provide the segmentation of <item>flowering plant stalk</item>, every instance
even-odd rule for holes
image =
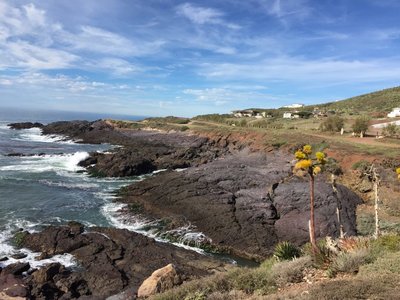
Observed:
[[[314,194],[315,176],[322,171],[323,167],[326,163],[326,157],[325,153],[318,151],[313,156],[313,150],[311,145],[306,145],[301,149],[297,150],[295,153],[295,157],[297,161],[294,168],[296,170],[301,170],[308,174],[310,181],[310,215],[309,226],[310,242],[312,246],[313,253],[315,254],[319,251],[316,243],[315,232],[314,202]]]

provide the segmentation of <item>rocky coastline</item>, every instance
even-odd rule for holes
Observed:
[[[160,220],[160,236],[172,242],[179,238],[180,228],[189,228],[191,233],[202,233],[202,242],[199,246],[212,251],[229,253],[246,258],[261,261],[270,255],[276,242],[285,240],[301,246],[308,241],[308,181],[292,176],[290,155],[283,150],[266,153],[253,151],[241,143],[234,143],[185,133],[119,129],[109,122],[100,120],[93,122],[81,121],[57,122],[41,126],[43,134],[61,134],[71,139],[85,143],[106,143],[122,146],[106,153],[91,153],[89,158],[80,163],[93,176],[121,177],[147,174],[157,170],[165,170],[140,182],[121,189],[118,201],[127,204],[123,214],[139,214],[149,219]],[[22,272],[1,271],[0,278],[12,275],[24,285],[26,293],[30,293],[33,299],[42,299],[46,293],[53,293],[55,299],[102,299],[125,290],[135,296],[141,282],[155,270],[171,263],[177,267],[181,281],[223,270],[224,264],[208,257],[148,238],[126,230],[105,228],[83,228],[79,223],[63,227],[50,227],[39,233],[24,234],[21,245],[35,251],[41,252],[43,256],[67,253],[73,254],[81,266],[81,270],[67,270],[60,265],[48,266],[36,271],[29,271],[30,275],[21,277]],[[335,215],[337,203],[341,204],[342,224],[348,236],[356,233],[356,206],[363,201],[353,192],[340,184],[335,192],[331,185],[321,177],[316,187],[317,236],[338,236],[339,228]],[[15,129],[24,128],[29,125],[13,125]],[[187,244],[195,243],[188,234]],[[39,274],[44,272],[46,280]]]

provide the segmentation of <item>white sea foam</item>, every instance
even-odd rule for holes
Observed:
[[[87,190],[99,187],[99,185],[95,183],[71,183],[54,181],[46,180],[39,180],[39,182],[45,185],[50,186],[63,187],[69,189],[76,189]]]
[[[84,170],[84,168],[77,165],[79,162],[89,157],[89,153],[85,152],[77,152],[72,154],[54,155],[35,156],[27,157],[23,157],[18,160],[18,164],[4,166],[0,167],[0,171],[16,171],[32,173],[39,173],[49,171],[62,171],[75,172],[80,170]]]
[[[76,142],[77,141],[67,140],[65,136],[59,135],[42,135],[42,130],[39,128],[33,128],[29,129],[25,129],[20,132],[19,137],[13,138],[13,140],[22,141],[40,142],[45,143],[57,143],[72,144]]]
[[[12,228],[8,227],[4,230],[0,231],[0,257],[6,257],[9,259],[0,263],[0,267],[3,267],[13,263],[20,262],[27,262],[30,264],[31,268],[35,268],[55,262],[58,262],[62,264],[67,267],[75,266],[77,264],[73,256],[69,254],[57,255],[47,259],[37,260],[37,257],[41,254],[25,248],[17,249],[8,242],[12,239],[14,229],[20,227],[32,232],[36,231],[33,228],[38,225],[24,220],[16,220],[12,223],[16,225],[16,226]],[[18,253],[21,253],[27,256],[21,259],[15,259],[10,256]]]
[[[166,243],[172,243],[162,236],[175,235],[177,238],[178,242],[172,242],[173,245],[200,253],[204,255],[205,251],[199,248],[203,242],[211,242],[211,240],[202,233],[193,231],[195,228],[190,224],[186,226],[162,233],[156,230],[145,230],[145,228],[156,228],[159,221],[157,220],[150,220],[136,216],[126,212],[127,208],[127,205],[122,203],[108,203],[102,207],[103,216],[104,215],[111,225],[117,228],[126,229],[155,239],[156,241]],[[191,246],[188,244],[193,244],[196,246]]]

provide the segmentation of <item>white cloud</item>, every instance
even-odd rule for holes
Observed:
[[[11,80],[7,79],[0,79],[0,85],[3,85],[8,86],[13,84]]]
[[[76,33],[65,29],[62,24],[50,21],[46,16],[46,11],[39,9],[32,3],[18,7],[13,3],[0,0],[0,69],[15,68],[28,70],[63,69],[69,68],[106,70],[114,74],[126,74],[138,71],[140,69],[119,57],[131,57],[151,55],[159,51],[165,44],[164,40],[151,38],[129,39],[121,35],[101,28],[90,26],[80,26]],[[89,58],[87,58],[89,53],[96,53]],[[111,59],[107,56],[116,57]],[[107,57],[102,57],[105,53]]]
[[[217,106],[224,105],[230,103],[250,103],[262,100],[272,100],[276,99],[268,95],[253,91],[251,89],[239,91],[238,89],[223,88],[217,87],[219,88],[193,89],[186,89],[182,91],[182,94],[192,96],[196,101],[203,102],[208,102],[212,103]]]
[[[30,22],[30,24],[35,25],[39,27],[41,27],[45,26],[46,22],[45,15],[45,11],[38,9],[34,6],[35,5],[31,3],[27,5],[24,5],[23,7],[27,18]]]
[[[65,31],[58,32],[58,36],[61,43],[64,43],[75,50],[84,50],[89,52],[93,52],[107,54],[112,54],[120,56],[138,56],[147,55],[159,51],[165,42],[161,39],[153,41],[138,40],[134,41],[117,34],[100,28],[89,26],[82,26],[77,34]]]
[[[0,58],[0,68],[15,68],[38,69],[60,69],[70,67],[78,60],[77,56],[62,50],[42,47],[30,44],[24,41],[9,42],[4,46],[2,50],[5,53]]]
[[[87,63],[87,65],[91,68],[99,69],[103,69],[109,71],[110,71],[115,75],[120,75],[122,76],[141,71],[142,70],[141,68],[136,66],[125,60],[117,58],[109,57],[105,57],[92,62]]]
[[[257,0],[261,6],[269,15],[273,16],[282,20],[292,18],[299,19],[303,19],[311,15],[311,8],[307,5],[309,0]]]
[[[285,81],[298,84],[314,82],[315,84],[322,83],[336,84],[345,83],[353,83],[379,81],[392,80],[400,77],[400,59],[386,60],[371,60],[367,61],[351,60],[322,59],[310,60],[293,57],[279,57],[281,58],[268,59],[258,62],[244,64],[238,63],[229,63],[203,64],[200,68],[200,74],[210,79],[228,80],[227,79],[264,81]]]
[[[207,24],[222,25],[227,27],[231,29],[238,29],[242,28],[239,25],[227,22],[222,18],[226,15],[224,13],[218,10],[213,8],[196,6],[190,3],[185,3],[178,6],[177,9],[178,14],[183,16],[187,18],[192,22],[196,24],[202,25]]]
[[[368,37],[374,39],[380,40],[383,41],[387,41],[400,39],[400,28],[388,28],[386,29],[376,29],[369,32],[368,33]]]
[[[22,89],[38,89],[43,90],[47,92],[52,91],[57,91],[63,93],[73,93],[85,91],[93,91],[101,89],[107,88],[111,85],[101,82],[91,81],[78,76],[74,77],[67,76],[63,75],[57,75],[53,76],[47,75],[43,73],[37,72],[26,72],[19,75],[9,76],[4,76],[0,77],[0,84],[9,85],[13,85],[18,87]]]

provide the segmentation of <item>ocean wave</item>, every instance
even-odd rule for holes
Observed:
[[[28,262],[32,268],[37,268],[51,263],[58,262],[62,264],[66,267],[76,266],[77,264],[73,256],[69,254],[57,255],[50,258],[39,260],[36,258],[41,254],[30,250],[25,248],[17,249],[12,245],[11,241],[17,228],[23,228],[31,232],[36,232],[35,228],[39,225],[25,220],[15,220],[12,222],[13,226],[8,226],[3,230],[0,231],[0,258],[5,257],[9,259],[0,263],[0,267],[4,267],[13,263],[22,262]],[[16,254],[21,253],[27,256],[20,259],[15,259],[11,257]]]
[[[49,186],[62,187],[62,188],[71,189],[75,189],[88,190],[99,187],[99,185],[95,183],[71,183],[67,182],[53,181],[45,179],[41,180],[39,180],[39,183]]]
[[[39,173],[49,171],[62,171],[75,172],[80,170],[84,170],[84,168],[77,165],[79,162],[89,157],[89,153],[87,152],[80,151],[72,154],[52,155],[37,156],[23,157],[18,160],[18,164],[2,166],[0,169],[2,171],[16,171],[32,173]]]
[[[135,216],[131,213],[127,212],[128,208],[128,205],[121,203],[108,203],[102,207],[103,214],[112,226],[116,228],[125,229],[135,232],[154,239],[159,242],[172,244],[178,247],[197,252],[198,253],[205,254],[204,250],[200,248],[202,244],[211,242],[211,239],[202,233],[195,231],[195,227],[190,224],[176,229],[162,232],[160,229],[160,220],[150,220],[139,216]],[[171,242],[170,237],[174,238],[175,242]]]
[[[30,128],[32,129],[27,129],[21,130],[21,132],[18,137],[14,138],[11,140],[22,141],[38,142],[45,143],[58,143],[69,144],[73,144],[78,141],[76,141],[67,139],[65,136],[59,135],[44,135],[42,134],[42,130],[39,128]]]

